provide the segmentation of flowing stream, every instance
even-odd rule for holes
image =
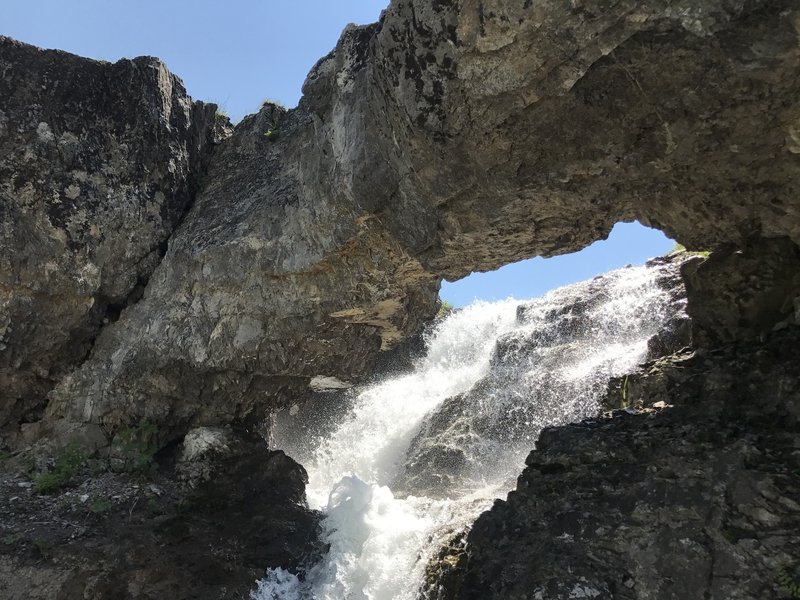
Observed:
[[[310,506],[325,511],[324,538],[331,548],[319,564],[310,566],[303,580],[281,569],[270,570],[253,593],[254,600],[416,600],[429,559],[450,539],[516,485],[515,481],[542,427],[572,422],[597,414],[598,403],[610,377],[632,371],[646,356],[648,339],[680,310],[657,281],[669,265],[620,269],[584,282],[555,290],[540,298],[527,301],[477,302],[448,316],[435,326],[426,339],[426,353],[413,370],[351,391],[349,411],[344,413],[320,437],[303,440],[276,432],[279,446],[303,463],[309,474],[307,492]]]

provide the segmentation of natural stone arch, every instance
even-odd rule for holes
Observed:
[[[171,240],[166,257],[153,274],[144,297],[101,335],[89,360],[53,391],[49,416],[102,424],[111,433],[120,423],[148,418],[176,433],[190,425],[245,419],[302,391],[317,374],[353,380],[366,372],[375,353],[416,331],[435,311],[437,283],[527,257],[572,252],[606,235],[615,221],[635,219],[659,228],[689,247],[711,249],[755,239],[785,236],[793,248],[800,237],[797,212],[798,172],[798,7],[795,1],[621,2],[610,9],[599,2],[432,2],[395,0],[374,26],[347,28],[335,50],[317,64],[307,78],[300,107],[288,112],[269,104],[243,121],[215,154],[203,191]]]

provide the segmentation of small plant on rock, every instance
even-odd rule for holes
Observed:
[[[800,579],[797,578],[790,573],[787,567],[783,566],[778,569],[778,579],[781,586],[789,593],[791,598],[795,600],[800,600]]]
[[[55,459],[53,467],[48,472],[41,473],[34,478],[33,487],[35,491],[41,494],[48,494],[56,491],[71,484],[73,478],[79,471],[87,457],[76,445],[70,444],[61,451]]]
[[[687,251],[686,247],[681,244],[676,242],[671,249],[668,254],[670,255],[682,253],[687,252],[692,255],[705,257],[706,258],[710,256],[710,251]]]
[[[50,560],[52,557],[52,549],[49,543],[47,543],[44,539],[40,538],[35,538],[32,543],[33,543],[33,548],[36,553],[41,559],[46,560]]]
[[[280,136],[279,137],[279,132],[275,129],[274,128],[270,128],[270,129],[266,131],[264,135],[270,142],[274,142],[278,140]]]
[[[156,517],[163,514],[163,510],[157,501],[153,498],[149,498],[145,507],[147,514],[151,517]]]
[[[286,110],[286,106],[282,103],[278,101],[274,100],[270,98],[266,98],[262,101],[261,105],[262,107],[266,105],[271,105],[277,107],[281,109]]]
[[[625,375],[621,391],[622,399],[622,408],[626,409],[629,407],[628,398],[628,384],[629,376]]]
[[[157,447],[156,439],[158,432],[157,426],[147,421],[143,421],[137,425],[124,429],[118,433],[115,441],[118,456],[121,461],[121,470],[129,472],[145,472],[151,468]]]
[[[90,500],[88,507],[89,511],[95,515],[99,515],[103,514],[107,512],[111,509],[111,503],[108,499],[98,496],[93,496]]]
[[[439,309],[437,313],[437,318],[442,318],[446,317],[450,314],[455,310],[453,304],[446,300],[440,300],[440,304]]]

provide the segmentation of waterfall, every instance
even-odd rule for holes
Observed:
[[[477,302],[446,317],[427,336],[427,353],[412,372],[388,378],[352,392],[350,410],[317,440],[284,439],[280,446],[303,462],[310,476],[307,490],[310,506],[324,510],[324,539],[330,549],[320,563],[310,566],[303,580],[281,569],[270,570],[252,594],[255,600],[414,600],[418,596],[427,563],[446,541],[512,488],[541,429],[594,416],[609,378],[632,371],[647,355],[648,340],[682,309],[659,282],[674,265],[657,264],[644,267],[629,267],[553,291],[537,299],[526,301]]]

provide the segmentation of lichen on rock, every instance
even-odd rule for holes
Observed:
[[[634,219],[660,228],[691,247],[728,252],[747,243],[768,258],[775,249],[757,240],[783,236],[792,247],[800,240],[797,218],[798,157],[785,143],[798,114],[796,8],[791,1],[734,3],[708,0],[698,4],[624,2],[611,11],[591,3],[447,3],[393,2],[376,25],[346,28],[337,47],[310,71],[299,107],[288,111],[270,104],[243,121],[215,153],[202,189],[149,282],[146,296],[103,332],[89,361],[61,381],[51,396],[50,417],[96,422],[111,430],[130,420],[162,420],[179,435],[194,425],[217,425],[260,415],[305,393],[314,377],[333,377],[352,383],[368,373],[377,353],[414,334],[435,312],[437,283],[527,257],[569,253],[605,236],[616,221]]]

